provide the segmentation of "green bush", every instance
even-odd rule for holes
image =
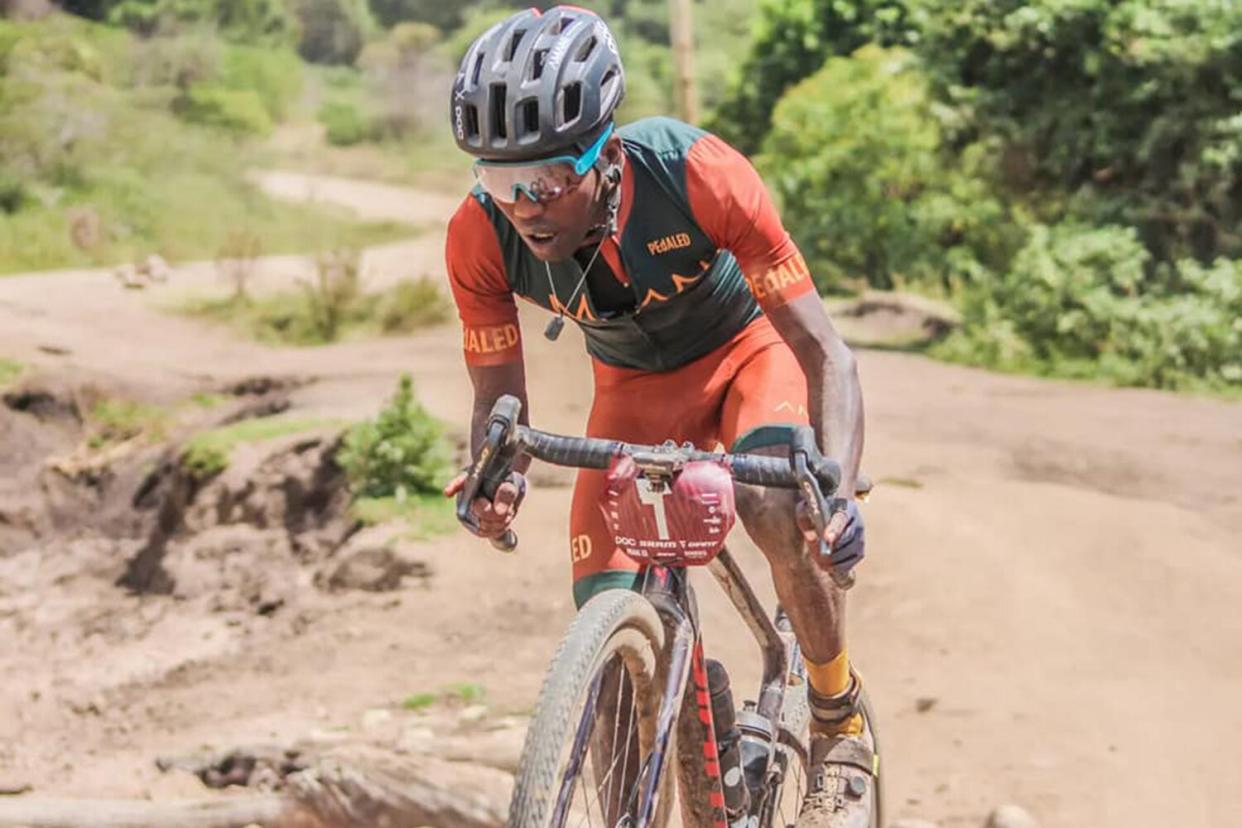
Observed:
[[[320,109],[318,115],[319,120],[326,130],[325,135],[329,143],[336,146],[349,146],[373,139],[375,135],[375,128],[371,119],[354,104],[342,101],[328,101]]]
[[[1005,259],[1005,248],[1018,232],[1010,227],[1003,208],[988,192],[987,184],[953,164],[941,145],[940,129],[925,80],[907,52],[866,46],[850,57],[830,58],[821,71],[789,91],[777,108],[759,165],[784,207],[785,222],[806,255],[820,290],[836,290],[856,279],[883,290],[911,283],[946,288],[955,274],[970,273],[983,262]]]
[[[318,418],[299,419],[284,417],[263,417],[250,419],[202,432],[190,439],[180,458],[181,467],[191,476],[200,480],[206,480],[222,472],[228,467],[232,453],[239,445],[262,442],[292,435],[317,431],[338,430],[342,427],[340,421]]]
[[[246,129],[263,127],[280,106],[271,102],[296,94],[285,70],[300,72],[300,61],[287,49],[272,46],[267,52],[223,43],[203,32],[143,40],[128,32],[61,14],[33,24],[0,20],[0,169],[4,179],[19,182],[23,196],[15,213],[0,213],[0,273],[50,268],[97,266],[132,260],[158,250],[166,259],[211,258],[233,228],[244,226],[261,239],[267,254],[301,251],[324,244],[359,245],[397,239],[410,229],[392,224],[360,224],[345,214],[309,206],[279,203],[264,197],[245,177],[245,170],[259,162],[259,148],[247,141],[222,140],[219,133],[174,116],[169,106],[185,107],[191,87],[203,86],[243,91]],[[249,90],[242,65],[255,56],[262,78]],[[73,231],[83,216],[99,219],[90,240]],[[18,203],[10,184],[8,204]],[[162,61],[147,60],[157,49]]]
[[[402,334],[449,321],[453,315],[452,305],[441,289],[431,279],[402,279],[386,292],[373,296],[375,304],[374,315],[381,331],[387,334]]]
[[[998,138],[1006,154],[1004,167],[1011,191],[1036,205],[1043,221],[1132,225],[1157,262],[1171,262],[1189,255],[1207,262],[1218,256],[1242,257],[1242,129],[1237,92],[1242,86],[1242,3],[1185,3],[1178,0],[955,0],[921,0],[929,7],[922,18],[920,46],[940,96],[970,116],[963,125],[975,134]]]
[[[109,0],[102,15],[109,23],[128,28],[146,35],[173,32],[197,25],[207,25],[219,31],[230,39],[242,42],[284,42],[291,28],[291,21],[282,0]]]
[[[747,152],[757,152],[770,126],[773,109],[787,90],[799,81],[818,71],[829,57],[850,55],[866,43],[875,43],[885,47],[912,44],[917,38],[910,20],[909,0],[761,0],[750,50],[734,74],[725,98],[708,127]]]
[[[28,197],[24,182],[9,174],[0,171],[0,213],[11,214],[18,212],[27,201]]]
[[[4,357],[0,357],[0,388],[3,388],[11,384],[19,378],[25,369],[24,364]]]
[[[302,63],[290,48],[263,48],[251,46],[231,45],[224,50],[220,74],[220,83],[235,90],[250,91],[257,95],[269,117],[274,121],[283,120],[290,106],[296,101],[302,87]]]
[[[204,84],[192,87],[177,106],[179,114],[189,122],[221,128],[238,134],[249,135],[265,135],[271,132],[273,124],[260,96],[255,91],[233,89],[220,86]]]
[[[1152,269],[1151,257],[1133,229],[1116,227],[1088,228],[1068,225],[1055,227],[1036,226],[1008,272],[981,281],[966,292],[963,330],[949,339],[938,351],[944,357],[1002,368],[1088,378],[1105,378],[1120,384],[1175,388],[1242,388],[1242,266],[1241,262],[1220,260],[1208,268],[1191,261]]]
[[[463,9],[468,5],[462,2],[445,2],[445,0],[370,0],[370,8],[376,19],[383,27],[390,28],[405,21],[418,21],[430,24],[443,31],[454,29],[462,24]]]
[[[399,497],[435,494],[447,479],[450,457],[440,424],[414,399],[412,378],[403,374],[394,397],[373,421],[360,422],[348,432],[337,458],[358,497],[370,498]]]
[[[309,346],[327,344],[352,335],[401,335],[451,319],[451,303],[431,280],[403,280],[383,292],[364,293],[349,266],[342,268],[339,258],[335,264],[324,259],[314,281],[304,283],[300,292],[282,292],[251,298],[243,293],[220,299],[192,299],[177,310],[188,315],[231,325],[259,341],[284,345]]]

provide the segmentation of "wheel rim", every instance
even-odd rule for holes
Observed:
[[[638,789],[637,782],[642,763],[639,757],[647,754],[641,747],[640,720],[631,677],[621,653],[614,653],[600,667],[590,687],[577,724],[562,775],[551,825],[557,828],[617,828],[628,824]],[[608,708],[616,709],[615,716]]]

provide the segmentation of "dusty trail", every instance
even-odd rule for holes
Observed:
[[[867,351],[860,354],[868,411],[867,469],[882,485],[867,510],[872,552],[851,602],[852,649],[883,712],[892,816],[919,815],[947,826],[975,826],[998,801],[1022,802],[1051,826],[1221,826],[1242,824],[1242,711],[1242,411],[1239,404],[998,376],[905,355]],[[275,616],[268,627],[237,632],[221,618],[184,616],[166,599],[124,597],[99,573],[61,577],[76,547],[0,556],[0,632],[14,644],[0,653],[0,776],[17,774],[43,791],[89,795],[170,795],[150,764],[155,754],[297,736],[358,722],[361,712],[452,681],[480,681],[497,710],[529,710],[550,654],[571,612],[564,538],[569,476],[545,469],[521,519],[521,552],[508,558],[457,535],[428,542],[424,552],[437,568],[431,588],[324,600],[301,626]],[[141,295],[122,290],[107,272],[36,274],[0,280],[0,353],[45,367],[94,371],[125,381],[159,380],[170,394],[260,373],[321,377],[295,394],[295,405],[309,412],[358,417],[379,407],[399,370],[412,370],[426,405],[449,422],[464,422],[470,400],[453,324],[408,338],[299,350],[261,347],[153,309],[178,293],[216,285],[210,265],[179,268],[170,285]],[[371,253],[377,279],[441,273],[440,228],[455,200],[396,188],[281,174],[265,177],[272,192],[332,199],[373,217],[404,218],[430,227],[421,238]],[[523,307],[534,421],[549,429],[580,431],[590,397],[589,371],[576,334],[548,344],[537,313]],[[709,647],[735,666],[734,685],[745,689],[750,645],[711,584],[701,583]],[[260,280],[276,285],[305,264],[284,258],[265,262]],[[771,594],[757,553],[739,538],[739,555],[765,595]],[[149,616],[151,625],[129,636],[125,628]]]

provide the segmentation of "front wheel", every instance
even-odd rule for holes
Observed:
[[[567,632],[547,674],[525,742],[507,822],[508,828],[562,828],[567,825],[612,828],[637,807],[640,776],[654,747],[661,695],[659,660],[665,638],[660,618],[647,599],[629,590],[611,590],[597,595],[582,608]],[[656,813],[662,817],[668,812],[667,802]]]

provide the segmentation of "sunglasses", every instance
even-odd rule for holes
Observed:
[[[515,203],[522,194],[535,203],[549,203],[577,189],[587,173],[597,162],[607,141],[613,133],[614,126],[610,124],[597,141],[580,156],[562,155],[536,161],[507,162],[479,160],[474,165],[476,180],[497,202],[507,205]]]

